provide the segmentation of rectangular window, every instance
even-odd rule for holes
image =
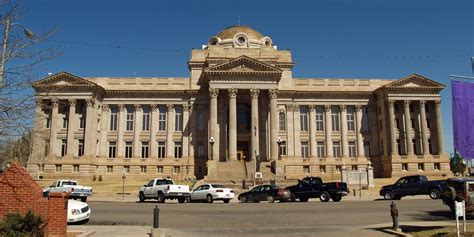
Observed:
[[[324,108],[321,106],[317,106],[316,109],[316,131],[318,131],[320,132],[324,131]]]
[[[326,166],[325,165],[321,165],[320,168],[320,173],[326,173]]]
[[[300,109],[300,121],[301,131],[306,132],[308,131],[308,107],[306,106],[301,106]]]
[[[123,166],[123,173],[130,173],[130,166]]]
[[[287,142],[283,141],[280,143],[279,152],[280,157],[282,157],[286,156],[286,143]]]
[[[340,125],[339,112],[339,108],[335,106],[332,106],[331,111],[332,127],[332,131],[336,132],[340,131]]]
[[[440,163],[434,163],[434,169],[435,171],[439,171],[441,168]]]
[[[126,141],[125,144],[125,158],[129,158],[128,159],[132,157],[133,151],[133,142],[131,141]]]
[[[285,114],[284,112],[280,112],[279,115],[279,130],[281,131],[285,131],[286,128],[285,124],[286,126],[286,119]]]
[[[85,122],[86,122],[85,120],[84,113],[81,113],[79,116],[79,127],[80,129],[84,129],[85,127]]]
[[[310,172],[310,166],[303,166],[303,171],[305,174],[309,174]]]
[[[398,154],[403,155],[402,152],[402,147],[401,146],[400,139],[396,139],[397,146],[398,152]]]
[[[64,115],[63,118],[62,128],[65,129],[69,128],[68,127],[68,120],[69,120],[67,115]]]
[[[83,139],[79,139],[78,142],[78,157],[80,157],[84,155],[84,141]]]
[[[406,163],[402,163],[402,171],[408,171],[408,164]]]
[[[158,142],[158,158],[165,158],[166,156],[166,149],[165,142]]]
[[[73,166],[73,172],[77,173],[80,172],[80,166],[76,164],[74,165]]]
[[[394,127],[395,129],[399,129],[400,128],[399,123],[399,119],[398,118],[394,118]]]
[[[365,157],[369,157],[371,156],[370,147],[370,142],[368,141],[364,141],[364,153]]]
[[[65,156],[67,153],[67,141],[66,139],[62,139],[61,142],[62,142],[61,145],[61,156]]]
[[[158,123],[158,131],[166,131],[166,108],[164,106],[160,106],[159,108]]]
[[[412,117],[410,120],[411,125],[411,129],[414,129],[415,125],[415,121]]]
[[[180,166],[174,166],[173,172],[176,173],[181,173]]]
[[[51,117],[49,114],[46,118],[46,128],[49,128],[47,129],[51,128]]]
[[[325,152],[324,141],[318,141],[317,144],[317,157],[320,158],[324,158],[325,156]]]
[[[107,166],[107,173],[113,173],[113,166]]]
[[[143,114],[142,127],[142,131],[150,131],[150,121],[151,117],[149,108],[148,107],[144,107],[143,110]]]
[[[309,156],[308,146],[308,142],[301,142],[301,157],[304,159],[308,158]]]
[[[130,109],[132,108],[127,108],[126,119],[126,131],[133,131],[134,125],[134,114],[132,110]]]
[[[199,158],[204,156],[204,146],[202,141],[198,141],[197,144],[197,157]]]
[[[176,106],[175,109],[175,131],[182,131],[183,129],[183,107],[181,106]]]
[[[197,115],[197,127],[198,131],[204,131],[205,129],[205,125],[204,116],[205,116],[204,112],[200,111],[199,111]]]
[[[353,171],[357,171],[358,170],[358,166],[356,165],[351,165],[351,170]]]
[[[62,165],[58,164],[56,164],[55,167],[55,172],[62,172]]]
[[[164,169],[163,170],[163,166],[157,166],[156,168],[158,169],[156,170],[158,174],[159,173],[163,173]]]
[[[418,163],[418,170],[420,171],[424,171],[425,170],[424,165],[424,163]]]
[[[108,157],[110,158],[114,158],[116,157],[117,143],[116,141],[109,141],[109,150]]]
[[[340,142],[339,141],[335,141],[334,143],[333,141],[333,154],[335,158],[340,158],[341,156]]]
[[[140,173],[147,173],[147,167],[145,166],[140,166]]]
[[[433,149],[432,146],[431,139],[428,139],[428,142],[429,154],[433,154],[432,149]]]
[[[39,165],[38,166],[38,171],[40,172],[44,172],[44,168],[46,166],[43,164]]]
[[[334,166],[336,167],[336,173],[340,173],[342,171],[342,167],[343,166],[339,165]]]
[[[412,139],[413,149],[414,154],[417,155],[419,154],[417,144],[416,139]]]
[[[369,130],[369,112],[367,107],[363,107],[362,110],[362,131],[366,132],[367,131]]]
[[[110,131],[114,132],[117,131],[118,115],[118,113],[117,108],[112,107],[110,111],[111,111],[110,115],[109,130]]]
[[[175,142],[174,154],[174,158],[182,158],[182,143],[180,142]]]
[[[149,158],[149,143],[148,141],[144,141],[143,143],[142,141],[142,145],[141,158]]]
[[[430,122],[429,118],[426,119],[427,129],[430,129]]]
[[[354,141],[349,141],[348,143],[349,157],[354,158],[356,157],[356,142]]]
[[[350,105],[347,109],[347,131],[352,132],[356,131],[355,130],[355,123],[354,108],[351,106]]]

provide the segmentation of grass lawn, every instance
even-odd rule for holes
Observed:
[[[456,226],[444,227],[408,227],[408,226],[404,228],[402,225],[402,230],[406,233],[410,234],[416,237],[435,236],[439,237],[444,236],[454,237],[458,235],[456,235]],[[462,234],[463,229],[461,224],[460,229],[461,236],[474,236],[474,226],[468,224],[467,227],[467,234],[465,235]]]

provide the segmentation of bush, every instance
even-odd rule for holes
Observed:
[[[99,182],[102,181],[102,177],[103,176],[99,175],[99,179],[98,180]]]
[[[92,181],[95,182],[96,180],[96,176],[94,174]]]
[[[4,216],[2,220],[0,220],[0,236],[18,237],[29,236],[36,237],[40,237],[44,236],[45,221],[43,219],[40,215],[36,215],[30,210],[23,216],[17,212],[13,213],[9,213]]]

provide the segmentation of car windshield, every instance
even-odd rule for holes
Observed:
[[[223,185],[219,184],[212,184],[211,186],[214,188],[227,188]]]

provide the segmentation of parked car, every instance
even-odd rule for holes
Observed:
[[[177,199],[179,203],[184,203],[187,197],[189,197],[191,194],[189,190],[189,186],[185,185],[176,185],[172,179],[167,179],[157,178],[150,181],[139,189],[138,197],[140,202],[144,202],[147,199],[156,199],[160,203],[164,203],[166,199],[171,199],[169,200]]]
[[[391,200],[398,200],[405,196],[424,195],[429,195],[433,199],[439,199],[443,190],[443,185],[444,187],[446,181],[442,180],[428,181],[427,177],[423,175],[416,175],[412,176],[408,176],[400,178],[399,180],[392,185],[387,185],[382,187],[379,193],[384,199]]]
[[[327,202],[331,199],[335,202],[341,201],[342,197],[349,193],[346,183],[342,182],[338,182],[324,183],[320,177],[307,177],[301,180],[298,180],[298,184],[285,188],[291,191],[291,201],[295,201],[297,199],[302,202],[307,202],[309,198],[319,198],[323,202]]]
[[[83,186],[79,185],[77,181],[71,180],[57,180],[52,183],[48,188],[43,189],[43,192],[66,192],[70,193],[68,198],[75,199],[79,199],[83,202],[86,202],[88,197],[92,195],[92,188],[90,187]]]
[[[286,201],[290,199],[290,191],[287,189],[282,189],[275,185],[259,185],[246,192],[242,193],[238,196],[238,200],[239,200],[244,203],[249,202],[253,202],[266,201],[270,203],[272,203],[276,200],[282,201]]]
[[[68,200],[67,220],[67,224],[68,223],[87,222],[89,219],[91,215],[91,210],[88,205],[87,203],[82,202],[74,200]]]
[[[450,209],[453,213],[453,215],[455,211],[454,206],[454,201],[460,201],[465,200],[465,208],[466,214],[474,214],[474,178],[451,178],[446,181],[443,192],[441,196],[442,200],[443,200],[443,204],[448,205]]]
[[[197,201],[206,201],[207,203],[211,203],[215,200],[223,200],[224,203],[229,203],[230,200],[234,198],[235,195],[233,190],[230,188],[225,187],[224,185],[218,184],[204,184],[199,186],[191,192],[191,196],[188,197],[188,202]]]

